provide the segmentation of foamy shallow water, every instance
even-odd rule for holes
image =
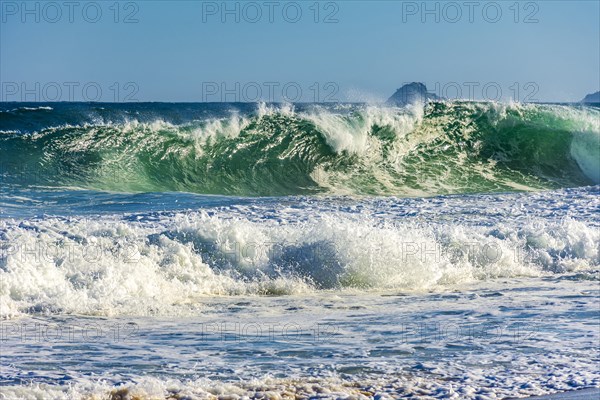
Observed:
[[[597,186],[535,193],[452,196],[414,199],[322,197],[237,198],[165,193],[136,195],[75,191],[14,190],[3,197],[0,237],[3,251],[0,261],[0,310],[2,315],[1,394],[6,398],[181,398],[213,398],[226,395],[251,398],[505,398],[600,386],[598,342],[600,338],[599,282],[600,204]]]
[[[202,313],[188,318],[110,318],[67,316],[34,316],[3,322],[2,393],[9,398],[106,398],[111,393],[126,393],[144,398],[212,398],[219,395],[259,398],[299,397],[304,398],[398,398],[402,396],[416,396],[422,398],[498,398],[533,395],[600,385],[598,342],[600,338],[598,327],[600,293],[597,280],[582,280],[572,273],[548,278],[506,279],[418,294],[389,293],[351,294],[319,293],[307,296],[204,298]]]

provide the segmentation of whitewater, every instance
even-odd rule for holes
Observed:
[[[595,106],[451,101],[399,107],[363,104],[331,104],[3,103],[0,107],[0,242],[1,394],[8,398],[97,399],[296,398],[391,399],[408,397],[469,399],[520,397],[600,386],[598,342],[600,338],[600,109]]]

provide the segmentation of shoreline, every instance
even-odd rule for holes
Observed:
[[[600,388],[584,388],[586,389],[581,389],[563,392],[560,392],[553,394],[538,396],[528,397],[525,399],[532,400],[595,400],[600,398]],[[515,400],[518,398],[509,398],[505,400]]]

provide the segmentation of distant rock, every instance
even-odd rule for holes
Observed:
[[[385,103],[398,106],[417,103],[425,103],[429,100],[444,100],[440,97],[427,91],[425,84],[417,82],[406,84],[397,90]]]
[[[581,103],[600,103],[600,91],[598,91],[598,92],[590,94],[588,94],[582,101],[581,99]]]

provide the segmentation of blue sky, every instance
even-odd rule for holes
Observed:
[[[3,100],[52,100],[187,101],[252,100],[259,94],[263,100],[281,100],[283,96],[304,101],[317,100],[383,101],[404,82],[424,81],[430,90],[448,97],[496,98],[499,89],[503,100],[511,98],[545,101],[577,101],[600,87],[600,1],[477,2],[470,8],[465,1],[447,2],[357,1],[319,2],[241,2],[159,1],[115,2],[76,2],[72,10],[61,2],[0,2],[0,76]],[[103,92],[100,99],[95,94],[98,88]]]

